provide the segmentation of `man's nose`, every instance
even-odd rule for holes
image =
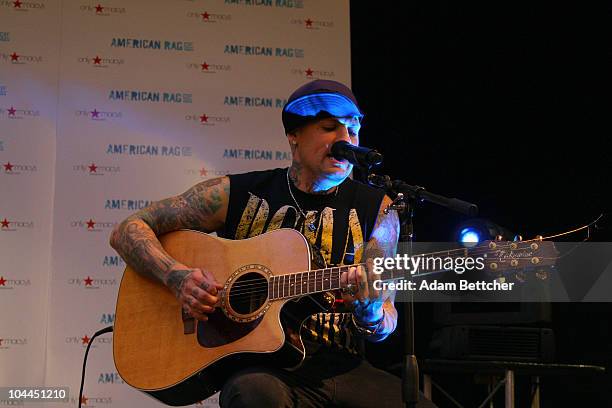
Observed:
[[[333,142],[342,141],[346,141],[352,144],[353,144],[350,137],[349,132],[346,126],[338,126],[336,133],[336,137]]]

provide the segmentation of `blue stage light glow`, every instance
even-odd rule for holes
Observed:
[[[475,228],[467,227],[469,228],[464,228],[460,231],[459,238],[459,242],[464,243],[476,243],[480,242],[480,235],[476,229]]]

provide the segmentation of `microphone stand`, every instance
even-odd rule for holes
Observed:
[[[476,216],[479,208],[474,204],[454,198],[449,198],[428,192],[424,187],[410,185],[400,180],[391,181],[390,177],[372,174],[367,177],[370,184],[379,187],[384,188],[389,196],[396,197],[391,205],[384,210],[397,209],[400,222],[400,235],[399,242],[406,242],[409,246],[409,256],[413,256],[414,228],[413,221],[417,204],[427,201],[470,216]],[[410,290],[410,300],[404,304],[404,317],[405,333],[403,367],[402,374],[402,400],[406,408],[414,408],[418,402],[419,396],[419,375],[418,362],[415,354],[414,327],[414,294]]]

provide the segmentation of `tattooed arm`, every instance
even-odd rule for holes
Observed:
[[[382,341],[396,329],[398,314],[394,305],[395,291],[378,291],[373,288],[372,283],[378,276],[373,274],[371,260],[377,257],[395,257],[399,235],[399,220],[396,210],[391,210],[387,215],[382,211],[393,201],[386,195],[381,204],[374,229],[364,251],[363,258],[368,265],[367,272],[360,268],[352,268],[341,277],[344,284],[352,282],[360,288],[354,297],[347,296],[344,301],[354,305],[353,312],[356,324],[365,328],[376,328],[375,334],[367,336],[368,340],[374,342]]]
[[[163,248],[157,237],[164,233],[181,229],[191,229],[210,232],[220,229],[224,224],[228,208],[230,184],[228,176],[198,183],[183,194],[156,202],[129,217],[114,229],[111,235],[110,244],[135,271],[153,278],[167,285],[193,316],[206,321],[206,314],[214,310],[212,306],[217,302],[216,293],[221,286],[208,271],[188,267],[173,259]]]

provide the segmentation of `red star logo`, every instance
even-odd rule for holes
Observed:
[[[209,13],[205,12],[203,13],[201,13],[201,15],[204,21],[205,20],[209,20],[209,15],[210,17]]]
[[[207,171],[203,166],[200,170],[200,175],[201,177],[205,177],[207,175]]]
[[[93,163],[89,166],[89,172],[92,173],[97,173],[97,166]]]
[[[2,277],[4,276],[0,276],[0,286],[5,286],[6,280]]]
[[[87,401],[88,399],[84,394],[81,398],[81,404],[86,405],[87,405]]]
[[[82,338],[81,337],[82,343],[83,345],[87,345],[89,342],[90,338],[86,335]]]
[[[209,63],[208,65],[205,61],[202,65],[201,63],[202,70],[204,70],[208,71],[209,65]]]
[[[86,286],[91,286],[93,281],[89,276],[84,280]]]
[[[204,114],[200,116],[200,119],[201,123],[207,123],[208,121],[208,116],[205,114]]]
[[[12,105],[11,108],[8,109],[8,112],[9,116],[15,116],[16,112],[16,110]]]
[[[306,20],[305,21],[306,27],[312,27],[313,21],[309,18]]]
[[[97,55],[94,59],[94,64],[97,65],[101,64],[101,58],[98,56]]]
[[[14,2],[13,0],[14,8],[21,8],[21,1],[19,0],[15,0]]]
[[[99,4],[95,7],[96,9],[96,13],[102,13],[102,12],[104,8],[104,7]]]
[[[308,68],[305,72],[306,72],[306,76],[311,77],[312,77],[314,71],[312,69]]]
[[[89,229],[93,229],[95,225],[95,223],[90,217],[90,220],[86,222],[88,230]]]
[[[9,228],[9,223],[10,223],[5,217],[4,220],[0,221],[1,227],[2,228]]]
[[[15,53],[17,52],[13,52],[10,56],[11,58],[12,63],[13,61],[18,62],[19,56],[19,55]]]
[[[99,112],[95,109],[92,111],[91,112],[92,118],[98,118],[99,116]]]
[[[13,166],[10,162],[6,162],[8,163],[4,165],[5,171],[7,172],[11,171],[12,173]]]

